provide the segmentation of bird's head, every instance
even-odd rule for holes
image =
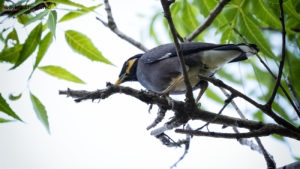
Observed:
[[[124,82],[129,81],[137,81],[136,71],[137,67],[138,59],[144,54],[138,54],[128,59],[123,65],[122,69],[120,73],[119,78],[115,83],[117,85],[118,85]]]

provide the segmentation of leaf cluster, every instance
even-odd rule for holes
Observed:
[[[214,19],[211,25],[197,36],[193,41],[212,41],[216,43],[254,43],[260,48],[260,55],[270,71],[256,58],[244,63],[239,63],[240,67],[245,67],[246,71],[243,71],[243,75],[238,74],[242,71],[232,67],[239,65],[233,65],[231,68],[219,70],[217,76],[234,85],[239,85],[243,84],[249,91],[245,91],[253,98],[257,98],[262,102],[266,102],[272,93],[276,80],[273,75],[278,74],[278,68],[281,55],[280,49],[281,45],[281,28],[279,4],[278,1],[264,0],[256,0],[252,1],[244,0],[231,0]],[[278,90],[272,109],[283,118],[294,125],[299,126],[299,118],[296,112],[294,111],[295,107],[299,109],[299,101],[300,89],[297,84],[299,84],[299,64],[300,32],[298,28],[300,27],[300,17],[299,13],[300,5],[300,1],[294,0],[288,0],[283,3],[286,32],[287,37],[286,60],[284,67],[284,73],[281,82],[282,88]],[[200,25],[211,15],[211,12],[219,2],[214,0],[176,0],[170,8],[173,21],[179,35],[185,39]],[[164,22],[163,27],[169,36],[171,42],[172,36],[170,33],[169,26],[159,12],[152,17],[149,29],[149,34],[159,45],[160,37],[156,32],[161,32],[161,27],[157,27],[156,23]],[[206,92],[207,97],[218,103],[223,104],[224,100],[217,91],[209,88]],[[252,118],[264,122],[268,119],[262,111],[258,110],[251,113]],[[293,98],[292,101],[287,98],[287,95]],[[251,63],[251,68],[247,64]],[[295,104],[294,108],[291,104]]]
[[[28,84],[35,71],[41,71],[46,73],[51,76],[61,79],[76,83],[84,84],[85,82],[80,78],[75,75],[68,70],[58,65],[41,65],[43,59],[54,40],[56,35],[56,27],[60,24],[77,18],[88,13],[92,12],[103,4],[98,4],[89,7],[69,0],[48,0],[46,1],[38,0],[31,2],[25,0],[21,0],[17,2],[9,1],[1,1],[0,18],[0,24],[3,25],[0,30],[0,46],[4,46],[0,50],[0,64],[11,64],[10,72],[17,69],[29,58],[33,58],[35,61],[32,67],[32,71],[28,76]],[[66,43],[76,52],[90,60],[112,65],[112,63],[107,59],[101,53],[87,36],[75,30],[66,30],[65,35]],[[46,108],[39,99],[28,89],[33,108],[38,118],[46,128],[49,133],[50,131]],[[0,118],[0,123],[16,120],[22,121],[22,119],[12,110],[4,96],[0,95],[0,111],[11,118]],[[21,42],[21,36],[18,29],[13,25],[5,24],[12,18],[16,25],[20,25],[30,31],[26,36],[24,42]],[[14,101],[20,99],[23,93],[21,93],[16,96],[10,95],[9,100]],[[64,14],[58,19],[58,13]],[[61,5],[65,8],[60,8]]]

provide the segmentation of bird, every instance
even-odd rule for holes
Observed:
[[[125,61],[122,68],[118,79],[115,83],[115,85],[119,85],[122,83],[129,81],[137,81],[148,90],[156,93],[165,94],[182,94],[186,92],[186,86],[185,86],[182,68],[180,61],[177,55],[176,48],[174,43],[169,43],[161,45],[149,50],[144,53],[135,55]],[[197,103],[209,85],[207,81],[201,79],[201,76],[207,77],[211,77],[226,64],[245,60],[249,57],[258,53],[259,51],[258,47],[254,44],[217,44],[201,42],[185,42],[180,43],[188,77],[193,90],[201,89],[196,100]]]

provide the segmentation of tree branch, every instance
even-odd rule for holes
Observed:
[[[274,169],[276,168],[276,164],[274,160],[272,155],[268,153],[264,146],[263,145],[259,137],[254,137],[260,148],[267,164],[267,168],[270,169]]]
[[[202,32],[208,27],[209,27],[214,20],[217,16],[222,10],[229,1],[230,3],[230,0],[221,0],[216,6],[210,13],[209,15],[204,22],[195,29],[194,32],[193,32],[185,38],[188,41],[192,41],[194,39]]]
[[[284,13],[283,7],[282,5],[283,1],[281,0],[279,0],[280,15],[280,19],[282,27],[282,54],[280,63],[279,68],[278,75],[276,80],[276,84],[275,85],[271,96],[266,104],[266,105],[271,107],[272,104],[274,100],[278,89],[280,85],[281,79],[283,72],[284,63],[286,54],[286,38],[285,40],[286,32],[285,28]]]
[[[176,129],[175,132],[185,134],[189,134],[195,136],[205,136],[218,138],[237,139],[246,138],[257,137],[268,136],[272,134],[280,134],[278,135],[289,137],[294,135],[293,132],[290,132],[286,129],[282,127],[272,124],[265,124],[264,126],[258,129],[243,133],[228,133],[210,132],[198,131],[194,130]],[[300,140],[300,138],[296,139],[299,140]]]
[[[187,71],[185,66],[185,62],[183,56],[181,45],[180,45],[177,37],[178,33],[176,30],[175,26],[172,19],[169,7],[174,1],[162,0],[161,1],[161,3],[164,11],[165,17],[166,18],[168,23],[173,37],[174,43],[176,47],[176,52],[181,64],[182,72],[184,78],[184,82],[186,87],[186,100],[188,104],[193,107],[196,107],[195,101],[193,97],[192,88],[189,80],[188,77]]]
[[[92,92],[88,91],[80,90],[78,91],[69,89],[64,91],[59,91],[59,95],[66,95],[75,98],[75,101],[78,102],[85,100],[105,99],[116,93],[120,93],[128,95],[134,97],[147,104],[155,104],[159,106],[163,106],[165,109],[175,111],[175,117],[170,121],[166,124],[172,124],[177,127],[181,125],[185,124],[190,120],[201,120],[207,122],[229,126],[234,126],[251,130],[255,130],[259,133],[260,132],[265,135],[267,135],[266,131],[270,134],[280,134],[284,136],[300,140],[300,132],[295,132],[278,125],[274,124],[266,124],[259,122],[249,120],[245,120],[231,117],[223,115],[218,115],[214,113],[196,108],[187,116],[187,111],[191,110],[185,106],[185,102],[173,100],[152,92],[135,90],[129,87],[126,87],[115,85],[108,83],[106,89],[98,90]]]
[[[279,116],[275,113],[273,111],[271,108],[271,107],[260,104],[255,101],[249,97],[243,94],[237,90],[226,84],[222,81],[221,80],[209,77],[201,76],[199,75],[201,79],[208,81],[212,83],[216,86],[224,88],[229,91],[236,96],[243,98],[245,100],[256,107],[261,110],[279,124],[284,126],[294,131],[295,132],[300,132],[300,130],[290,123]]]
[[[281,83],[279,84],[281,89],[294,109],[300,118],[300,107],[298,106],[299,104],[299,100],[298,102],[297,96],[294,100],[296,101],[293,101],[293,100],[286,90],[285,89],[281,84]],[[270,74],[275,80],[277,79],[276,75],[273,73],[269,67],[264,61],[257,53],[256,55],[257,57],[262,64]],[[244,36],[240,34],[240,33],[237,29],[233,28],[234,32],[237,34],[243,39],[244,43],[248,44],[248,43]],[[291,94],[292,93],[293,96],[296,96],[293,94],[295,94],[292,89],[292,88],[289,87]],[[289,86],[289,84],[290,84],[288,80],[286,80],[286,82],[288,85]]]
[[[48,2],[44,1],[36,4],[35,3],[27,5],[17,5],[3,6],[3,9],[1,13],[0,12],[0,16],[8,15],[9,16],[13,16],[19,13],[21,13],[28,14],[42,9],[46,9],[47,8],[53,4],[56,4],[53,2]],[[24,12],[21,12],[22,11]]]
[[[128,42],[134,46],[145,52],[146,51],[148,50],[143,44],[139,42],[128,36],[118,29],[118,28],[114,20],[111,9],[110,5],[108,0],[104,0],[105,10],[106,10],[108,23],[104,22],[103,20],[98,17],[95,18],[100,21],[104,26],[108,27],[108,28],[122,39]]]
[[[261,141],[259,137],[254,137],[258,145],[255,145],[255,149],[253,150],[255,150],[261,153],[264,157],[267,163],[268,168],[272,168],[275,169],[276,165],[275,161],[274,160],[270,154],[267,151]],[[235,109],[238,114],[241,118],[242,119],[246,119],[246,118],[237,105],[234,101],[233,98],[230,103]],[[244,139],[238,139],[238,140],[241,144],[244,143],[244,145],[247,145],[251,147],[252,150],[254,147],[252,146],[255,144],[245,144],[247,143],[251,143],[251,142]],[[229,98],[233,95],[229,95],[227,91],[225,89],[221,88],[220,88],[224,94],[227,98]],[[233,127],[233,129],[235,133],[239,133],[238,129],[235,127]]]
[[[279,169],[299,169],[300,167],[300,161],[295,162],[290,164],[288,164],[282,167],[278,168]]]

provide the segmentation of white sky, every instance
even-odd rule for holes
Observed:
[[[165,169],[170,167],[183,153],[183,148],[168,148],[164,146],[145,129],[156,116],[156,108],[153,109],[151,114],[148,113],[148,106],[130,97],[117,94],[105,100],[91,102],[87,101],[76,103],[70,98],[58,95],[58,91],[69,88],[76,89],[94,90],[104,88],[107,81],[112,82],[116,80],[124,60],[140,51],[117,37],[95,19],[95,13],[70,22],[58,24],[56,39],[48,51],[47,55],[40,65],[58,65],[66,68],[84,80],[88,84],[80,85],[56,79],[37,70],[30,81],[26,81],[34,63],[33,57],[26,61],[24,65],[13,71],[7,71],[12,66],[0,64],[0,91],[5,98],[11,93],[16,94],[23,92],[21,100],[16,102],[10,102],[10,105],[26,123],[14,122],[0,125],[0,169],[78,169],[125,168],[132,169],[149,168]],[[229,168],[234,169],[245,168],[266,168],[263,157],[245,146],[240,145],[236,140],[230,140],[201,137],[193,137],[191,144],[189,154],[178,164],[177,168]],[[110,0],[115,20],[121,30],[135,39],[142,40],[148,48],[154,47],[154,43],[149,40],[146,33],[150,17],[160,6],[160,1],[148,0]],[[65,42],[64,32],[70,28],[86,34],[106,57],[117,66],[110,66],[100,63],[91,61],[73,52]],[[287,146],[271,138],[261,138],[267,149],[273,155],[278,166],[293,162]],[[49,136],[34,114],[28,93],[29,89],[42,101],[48,112],[51,131]],[[220,107],[212,103],[205,97],[200,102],[211,110],[217,112]],[[300,152],[300,142],[290,141],[294,152]],[[100,18],[106,19],[104,7],[99,7]],[[141,88],[138,83],[125,83],[124,85]],[[29,30],[23,29],[20,34],[28,34]],[[231,116],[233,111],[228,110],[224,112]],[[138,14],[144,14],[144,18],[139,17]],[[184,136],[179,137],[175,134],[175,138],[184,138]],[[169,118],[172,113],[168,113]],[[172,132],[168,132],[173,136]]]

